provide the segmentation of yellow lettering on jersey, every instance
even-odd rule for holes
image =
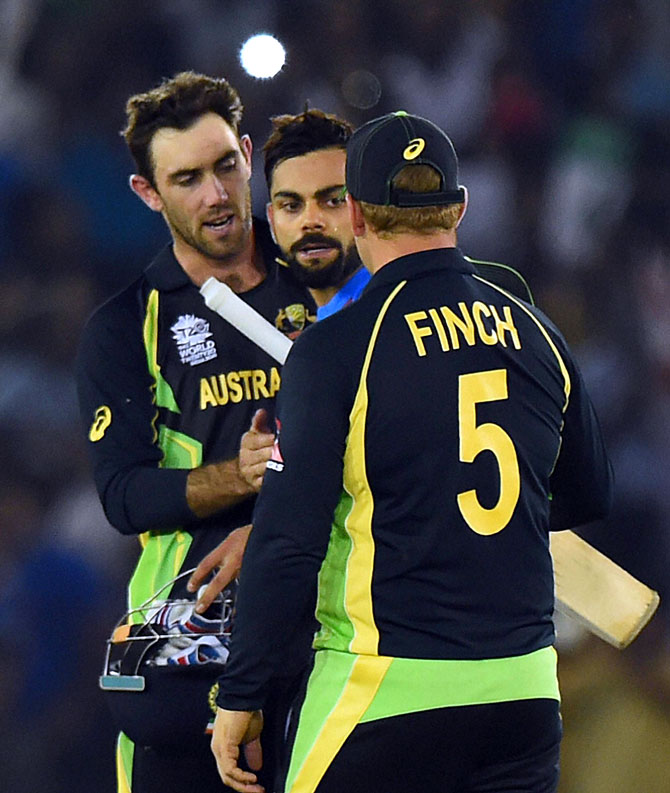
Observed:
[[[513,320],[510,307],[507,305],[503,306],[504,321],[501,319],[495,306],[490,304],[490,308],[496,324],[496,330],[499,342],[504,346],[508,346],[505,337],[505,332],[509,332],[515,349],[521,349],[521,344],[519,336]]]
[[[277,368],[273,367],[269,372],[259,369],[234,371],[201,378],[200,383],[200,409],[204,410],[210,407],[223,406],[231,403],[272,398],[279,389],[280,385],[280,376]]]
[[[446,333],[444,326],[436,309],[434,308],[430,308],[428,313],[433,321],[434,326],[435,326],[442,350],[447,351],[450,349]]]
[[[211,376],[210,379],[212,390],[216,398],[217,405],[224,405],[228,403],[229,399],[228,390],[225,375],[221,374],[217,376]]]
[[[404,315],[418,355],[423,358],[428,353],[424,339],[433,335],[437,336],[442,352],[460,349],[461,339],[469,346],[474,346],[479,340],[487,345],[499,344],[508,347],[508,338],[518,351],[522,346],[519,334],[514,322],[510,306],[505,305],[500,308],[476,300],[470,307],[460,300],[458,307],[461,315],[447,305],[408,313]]]
[[[229,397],[231,402],[238,403],[242,401],[244,394],[243,390],[240,384],[240,372],[228,372],[226,378],[229,391]]]
[[[279,372],[276,367],[272,367],[270,374],[270,397],[273,397],[280,388],[281,380]]]
[[[246,400],[250,400],[251,398],[250,379],[252,375],[252,370],[242,370],[238,373],[244,384],[244,391]]]
[[[482,316],[491,317],[491,310],[485,304],[480,301],[475,301],[472,306],[472,312],[480,339],[487,345],[493,345],[498,343],[498,337],[496,332],[486,330]]]
[[[472,318],[465,303],[462,300],[458,305],[461,312],[461,318],[457,315],[449,308],[445,306],[439,308],[445,320],[451,341],[452,347],[455,350],[460,348],[460,343],[457,331],[460,331],[466,343],[470,346],[475,345],[475,331]]]
[[[426,350],[422,338],[433,334],[431,327],[419,327],[418,322],[429,318],[425,311],[419,311],[406,314],[404,316],[415,344],[419,356],[422,357],[426,355]]]
[[[252,374],[253,378],[253,398],[257,401],[260,397],[269,398],[269,393],[266,386],[267,380],[266,373],[262,370],[253,370]]]
[[[213,392],[210,384],[206,378],[201,378],[200,385],[200,409],[202,410],[206,409],[208,405],[217,406],[217,400]]]
[[[108,406],[104,405],[97,408],[95,412],[94,417],[89,433],[89,440],[93,442],[99,441],[104,435],[112,420],[111,410]]]

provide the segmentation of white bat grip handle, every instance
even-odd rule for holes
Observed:
[[[248,338],[281,364],[285,361],[292,344],[291,340],[272,325],[260,314],[236,295],[230,287],[211,276],[199,289],[207,306],[229,322]]]

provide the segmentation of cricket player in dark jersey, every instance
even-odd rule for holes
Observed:
[[[220,682],[213,746],[222,779],[238,791],[261,791],[255,775],[238,767],[239,745],[257,742],[268,681],[276,670],[277,648],[290,644],[292,632],[314,607],[321,627],[314,641],[315,660],[301,708],[285,785],[286,792],[439,790],[448,793],[498,791],[548,793],[557,789],[561,728],[552,618],[554,595],[548,533],[605,516],[610,506],[612,478],[596,417],[576,363],[561,334],[539,310],[478,275],[456,245],[456,228],[464,210],[465,191],[458,183],[456,155],[448,137],[428,120],[398,112],[364,125],[348,143],[346,177],[353,228],[359,253],[374,276],[358,301],[303,333],[288,356],[278,405],[277,440],[254,513],[254,524],[244,561],[230,658]]]
[[[323,319],[358,299],[371,277],[358,255],[346,205],[345,188],[346,144],[354,130],[346,120],[314,108],[295,115],[285,114],[272,118],[272,132],[263,146],[265,175],[270,199],[266,210],[273,235],[282,252],[281,263],[287,265],[296,278],[308,288],[317,306],[317,319]],[[216,566],[220,569],[201,594],[198,607],[204,612],[218,592],[238,573],[249,529],[245,528],[233,533],[199,565],[191,580],[190,587],[194,592]],[[256,491],[260,489],[267,462],[270,458],[274,441],[274,429],[263,412],[256,415],[249,431],[244,435],[240,452],[240,466],[242,474]],[[532,302],[530,291],[523,277],[510,267],[495,263],[475,262],[475,269],[481,275],[525,300]]]
[[[186,577],[171,581],[194,565],[234,529],[250,522],[255,495],[238,470],[239,439],[259,407],[271,413],[281,379],[277,363],[206,306],[198,288],[210,275],[219,278],[284,333],[293,338],[314,318],[315,307],[309,294],[276,259],[278,252],[265,222],[251,219],[249,189],[251,142],[238,132],[243,109],[238,94],[227,81],[184,72],[128,102],[125,137],[138,168],[130,183],[143,202],[164,216],[173,239],[138,279],[96,311],[83,333],[78,363],[78,389],[97,489],[110,522],[124,534],[138,535],[142,551],[128,590],[128,609],[136,609],[162,589],[162,600],[186,596]],[[227,646],[180,637],[174,646],[163,643],[160,658],[153,657],[133,672],[147,681],[144,692],[109,692],[108,699],[121,724],[117,758],[119,792],[144,793],[221,788],[205,729],[213,714],[208,697],[227,655]],[[282,734],[294,670],[289,658],[273,687],[278,734]],[[273,769],[271,750],[263,782],[270,787]],[[134,612],[132,619],[145,620],[145,612]]]

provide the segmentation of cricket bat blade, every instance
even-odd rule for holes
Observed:
[[[574,619],[603,640],[620,649],[629,645],[651,619],[660,602],[659,594],[639,580],[570,530],[550,533],[550,546],[554,567],[556,609]]]

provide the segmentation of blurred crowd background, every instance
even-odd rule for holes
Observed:
[[[608,521],[580,529],[580,534],[670,599],[670,2],[661,0],[244,0],[0,0],[0,433],[3,459],[0,480],[0,788],[8,793],[114,791],[113,746],[115,732],[97,688],[106,639],[124,609],[124,587],[136,556],[136,539],[123,537],[107,524],[92,486],[75,396],[73,361],[81,328],[93,307],[134,278],[168,237],[162,221],[134,198],[126,184],[132,165],[120,135],[126,98],[185,68],[228,77],[240,92],[246,109],[242,128],[261,150],[273,114],[301,111],[306,102],[359,123],[399,108],[427,116],[449,132],[461,157],[461,180],[470,190],[470,206],[460,232],[460,245],[471,257],[508,262],[527,276],[538,303],[561,328],[576,352],[598,408],[617,477],[615,508]],[[561,793],[656,793],[670,790],[670,607],[664,603],[650,626],[631,647],[620,653],[563,620],[559,626],[565,736]],[[255,80],[244,73],[237,57],[244,39],[256,32],[274,33],[287,49],[287,65],[273,80]],[[260,157],[255,157],[254,208],[262,215],[266,198]]]

